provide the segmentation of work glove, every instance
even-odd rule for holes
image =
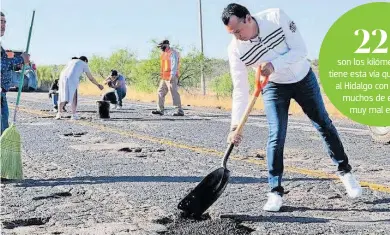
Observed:
[[[236,127],[236,125],[232,127],[229,134],[227,139],[227,143],[231,144],[232,143],[237,147],[241,142],[243,138],[242,134],[236,134],[237,125]]]

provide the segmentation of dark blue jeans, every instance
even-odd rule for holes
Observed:
[[[118,102],[119,104],[117,105],[122,106],[122,101],[125,97],[126,95],[126,91],[119,89],[115,90],[117,91],[118,97]]]
[[[106,93],[103,97],[103,100],[108,101],[113,104],[119,104],[117,105],[122,106],[123,104],[122,102],[123,100],[126,96],[126,92],[122,90],[118,89],[119,90],[116,90],[118,97],[116,97],[115,92],[116,91],[110,91]],[[118,98],[118,102],[117,100]]]
[[[7,101],[6,94],[5,92],[1,92],[1,135],[4,131],[4,130],[8,128],[9,126],[9,121],[8,123],[9,116],[9,112],[8,105]]]
[[[54,93],[53,95],[52,93],[52,103],[54,108],[57,109],[58,107],[58,100],[59,94],[58,93]]]
[[[262,92],[269,129],[267,149],[268,179],[271,192],[277,192],[282,196],[284,191],[281,182],[284,168],[283,161],[283,154],[287,128],[288,122],[288,111],[291,99],[294,99],[301,107],[321,136],[325,147],[329,155],[335,164],[338,165],[338,172],[343,173],[351,172],[351,167],[348,163],[348,158],[344,152],[344,148],[340,139],[337,131],[325,108],[318,83],[314,73],[311,69],[302,81],[291,84],[280,84],[269,82]]]

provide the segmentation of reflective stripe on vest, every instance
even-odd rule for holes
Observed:
[[[178,53],[172,49],[170,49],[170,50],[161,54],[161,78],[165,80],[170,80],[171,72],[171,54],[173,53]],[[180,62],[179,55],[177,54],[178,64],[176,73],[179,78],[179,70]]]

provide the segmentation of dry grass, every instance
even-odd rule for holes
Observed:
[[[214,95],[208,95],[206,96],[190,94],[182,89],[180,92],[183,106],[187,106],[187,105],[199,107],[209,107],[222,109],[227,110],[231,110],[231,98],[228,97],[224,98],[218,98]],[[153,93],[138,92],[130,88],[125,99],[134,101],[149,102],[157,102],[157,91]],[[101,91],[94,85],[90,83],[81,83],[79,89],[79,93],[82,95],[101,95],[109,90],[107,89]],[[326,108],[331,117],[345,118],[333,105],[332,105],[327,97],[323,96]],[[302,110],[298,104],[294,101],[292,101],[289,112],[293,114],[303,114]],[[263,110],[263,102],[261,96],[260,96],[255,106],[254,110]],[[172,100],[170,94],[168,94],[166,100],[166,105],[172,105]]]

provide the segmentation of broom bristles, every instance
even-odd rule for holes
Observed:
[[[4,131],[1,137],[1,143],[0,147],[1,151],[0,161],[1,175],[2,178],[11,179],[15,179],[19,180],[23,178],[22,162],[21,155],[21,140],[19,132],[18,132],[16,127],[13,123],[11,126]]]

